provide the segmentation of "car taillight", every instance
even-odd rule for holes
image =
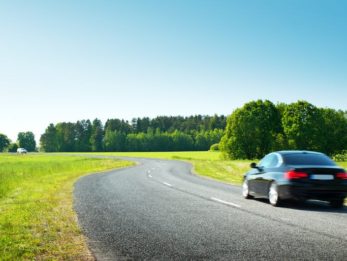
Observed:
[[[298,179],[307,178],[308,176],[308,174],[307,173],[293,170],[289,170],[291,171],[286,172],[284,176],[285,178],[289,180],[294,179]]]
[[[347,173],[345,172],[339,172],[341,173],[337,173],[336,176],[337,179],[347,179]]]

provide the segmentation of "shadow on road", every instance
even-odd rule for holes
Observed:
[[[333,208],[330,206],[328,202],[321,201],[315,200],[306,200],[308,201],[300,202],[290,201],[284,202],[282,203],[281,208],[286,208],[300,210],[304,211],[319,212],[338,213],[343,214],[347,214],[347,206],[343,206],[345,207],[339,209]],[[264,199],[255,199],[256,201],[261,202],[265,204],[269,204],[268,200]]]

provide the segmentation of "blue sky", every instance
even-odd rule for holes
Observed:
[[[268,99],[275,103],[280,102],[288,103],[304,99],[318,106],[346,110],[347,84],[347,5],[347,1],[263,0],[246,1],[218,0],[185,0],[165,1],[161,0],[113,1],[11,1],[0,1],[0,131],[15,141],[18,131],[33,131],[38,139],[49,123],[99,118],[104,122],[109,118],[154,117],[158,115],[229,114],[236,108],[251,100]]]

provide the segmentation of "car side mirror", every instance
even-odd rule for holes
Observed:
[[[252,168],[258,168],[257,164],[253,162],[250,164],[251,169]]]

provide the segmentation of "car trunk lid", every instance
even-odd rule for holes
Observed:
[[[343,168],[331,166],[292,166],[292,168],[291,169],[298,172],[307,173],[307,177],[301,179],[302,181],[311,183],[316,184],[333,184],[340,183],[346,181],[346,179],[343,179],[341,173],[345,173],[345,170]]]

